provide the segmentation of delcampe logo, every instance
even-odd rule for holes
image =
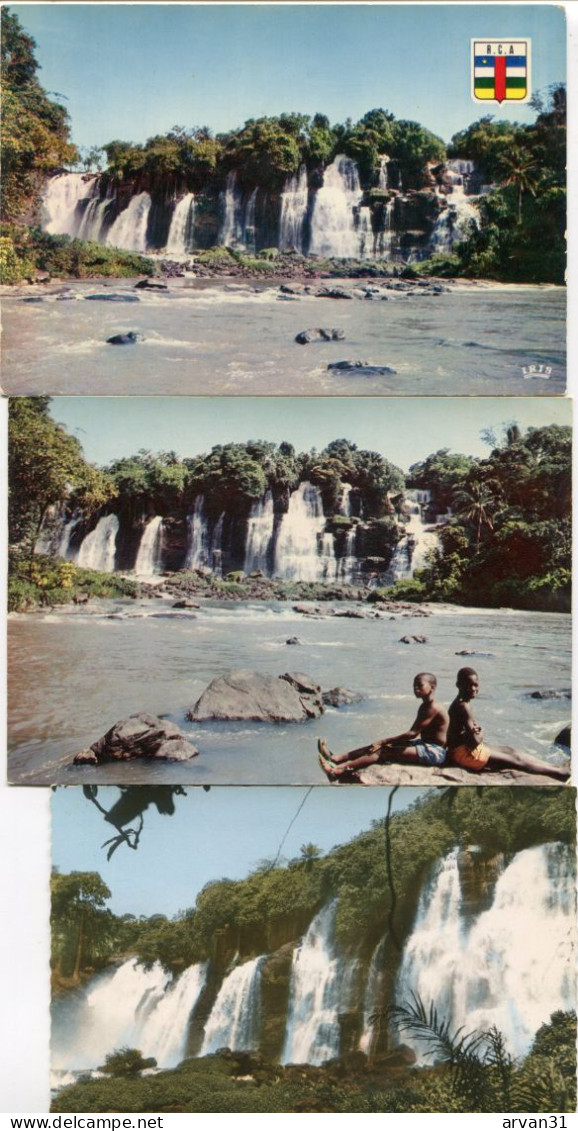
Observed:
[[[530,97],[530,69],[531,39],[526,38],[514,40],[476,39],[471,41],[472,56],[471,60],[472,96],[475,101],[489,102],[494,101],[499,103],[513,101],[520,103],[528,101]]]

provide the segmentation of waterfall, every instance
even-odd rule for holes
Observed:
[[[107,1054],[122,1047],[138,1048],[145,1057],[154,1057],[161,1069],[177,1065],[185,1054],[189,1020],[206,981],[206,964],[189,967],[176,981],[157,961],[148,971],[132,957],[115,970],[96,975],[78,994],[58,999],[53,1003],[52,1048],[52,1065],[54,1069],[96,1069],[103,1063]]]
[[[155,515],[146,525],[143,531],[135,564],[135,571],[137,575],[148,576],[158,573],[161,567],[163,534],[163,518]]]
[[[212,527],[211,521],[205,513],[205,503],[203,495],[198,495],[195,501],[193,512],[188,518],[189,540],[186,562],[186,569],[209,569],[220,573],[220,568],[222,552],[222,533],[224,521],[224,512]]]
[[[251,193],[247,201],[243,225],[242,242],[250,253],[255,254],[256,250],[256,227],[255,220],[257,196],[259,191],[256,187]]]
[[[359,1043],[359,1049],[369,1056],[372,1051],[375,1030],[375,1026],[371,1023],[370,1018],[382,1003],[383,984],[385,971],[384,962],[386,938],[384,937],[377,945],[372,955],[370,963],[364,995],[363,1008],[364,1021],[362,1034]]]
[[[411,579],[416,571],[424,568],[427,564],[427,554],[438,546],[438,536],[435,531],[429,529],[422,517],[422,504],[423,500],[419,497],[430,493],[410,490],[406,492],[407,504],[410,510],[410,518],[405,527],[405,531],[400,541],[395,548],[389,567],[389,572],[394,582],[400,580]]]
[[[274,520],[274,509],[272,492],[267,491],[263,500],[258,500],[253,504],[248,521],[244,568],[246,574],[259,570],[269,573],[268,554],[273,536]]]
[[[344,553],[342,557],[336,560],[336,578],[343,584],[353,584],[355,574],[358,569],[358,560],[355,553],[356,543],[356,527],[353,527],[346,532],[345,540]]]
[[[371,209],[368,207],[359,207],[357,214],[357,231],[359,243],[358,254],[364,258],[368,258],[373,255],[374,247],[374,237],[371,220]]]
[[[281,195],[279,250],[284,251],[295,250],[301,253],[304,249],[304,225],[307,213],[308,203],[308,190],[307,171],[305,165],[302,165],[298,174],[288,179]]]
[[[145,252],[147,248],[146,236],[149,214],[152,202],[149,193],[143,192],[132,197],[127,208],[120,212],[107,234],[105,241],[106,245],[137,252]]]
[[[321,1064],[339,1055],[339,1026],[338,1015],[342,964],[334,949],[333,938],[337,901],[333,899],[317,914],[293,955],[288,1013],[285,1039],[281,1060],[281,1064]]]
[[[219,236],[219,245],[225,247],[232,247],[243,244],[243,205],[242,194],[236,183],[236,171],[232,170],[227,176],[224,197],[224,216]]]
[[[385,206],[383,230],[378,233],[377,240],[377,251],[379,255],[385,258],[391,258],[393,250],[394,230],[393,224],[395,204],[395,199],[393,196]]]
[[[521,850],[499,876],[491,907],[470,923],[461,912],[457,850],[453,850],[436,868],[421,897],[414,929],[405,949],[394,995],[398,1002],[407,1001],[411,991],[418,993],[426,1005],[433,1000],[442,1018],[450,1020],[453,1027],[464,1026],[467,1032],[495,1026],[504,1034],[508,1048],[516,1056],[525,1056],[540,1025],[548,1021],[553,1011],[575,1009],[575,981],[573,957],[575,928],[574,859],[570,846],[555,843]]]
[[[81,567],[93,569],[105,572],[113,572],[115,567],[116,545],[116,539],[119,528],[119,519],[114,513],[100,517],[96,526],[83,540],[76,559],[76,564]]]
[[[466,196],[462,185],[454,185],[451,196],[447,198],[448,206],[440,212],[431,234],[428,245],[428,250],[430,254],[450,252],[455,245],[466,240],[473,226],[479,227],[479,216],[476,208],[472,202],[472,198]]]
[[[379,160],[380,161],[379,168],[378,186],[379,190],[384,191],[388,190],[388,166],[390,159],[388,155],[380,155]]]
[[[326,547],[322,540],[322,534],[325,524],[321,495],[318,489],[308,482],[302,482],[297,490],[291,494],[288,511],[282,518],[275,547],[274,575],[286,580],[322,581],[327,572],[328,565]],[[320,556],[325,548],[325,556]]]
[[[310,253],[324,257],[353,258],[359,253],[359,238],[356,229],[356,211],[363,197],[356,164],[353,160],[340,154],[329,167],[325,168],[323,185],[315,194],[311,223]]]
[[[184,255],[193,251],[193,237],[195,202],[194,194],[188,193],[175,202],[167,242],[166,253],[170,255]]]
[[[266,956],[263,955],[234,968],[226,977],[223,982],[205,1028],[205,1033],[200,1055],[205,1056],[227,1046],[230,1050],[254,1050],[258,1048],[261,1022],[261,995],[260,991],[261,967]]]
[[[80,239],[96,242],[103,242],[103,231],[107,212],[111,204],[111,196],[101,200],[97,195],[89,203],[83,213],[77,234]]]
[[[63,173],[49,178],[46,185],[42,202],[44,212],[43,230],[50,234],[75,236],[79,234],[79,229],[82,225],[83,211],[78,206],[93,197],[98,188],[98,178],[93,175],[77,173]]]

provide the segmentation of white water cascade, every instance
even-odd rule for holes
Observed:
[[[389,155],[382,154],[379,159],[380,163],[379,168],[378,186],[379,190],[384,191],[388,190],[388,166],[390,159]]]
[[[377,945],[372,955],[369,967],[363,1002],[363,1015],[364,1019],[363,1028],[359,1043],[359,1050],[370,1056],[374,1039],[375,1028],[370,1019],[382,1003],[382,992],[385,972],[384,961],[386,938],[384,937]]]
[[[306,166],[302,165],[298,173],[286,181],[281,197],[279,251],[286,251],[293,250],[303,252],[304,227],[308,206],[308,183]]]
[[[116,549],[116,540],[119,528],[119,520],[115,513],[100,517],[96,526],[83,540],[76,559],[76,564],[81,567],[94,569],[104,572],[114,572]]]
[[[146,239],[148,220],[152,202],[149,193],[143,192],[132,197],[127,208],[119,213],[107,234],[105,241],[106,245],[132,251],[144,253],[147,249],[147,243]]]
[[[275,549],[274,575],[286,580],[321,581],[329,575],[330,570],[335,568],[332,536],[329,545],[322,534],[325,523],[321,495],[318,489],[308,482],[303,482],[296,491],[291,494],[288,511],[282,518]]]
[[[311,220],[311,237],[309,250],[311,254],[325,257],[354,258],[359,254],[359,234],[356,227],[356,213],[363,196],[356,164],[352,159],[340,154],[324,172],[323,186],[316,191]]]
[[[251,254],[255,254],[256,250],[256,203],[259,190],[256,187],[251,193],[246,204],[243,229],[243,242],[246,248]]]
[[[76,206],[93,197],[99,180],[93,175],[77,173],[62,173],[49,178],[46,184],[42,204],[44,211],[43,230],[50,234],[77,236],[82,225],[83,211]]]
[[[263,499],[256,501],[253,505],[249,516],[245,551],[244,572],[248,574],[258,570],[268,573],[268,553],[273,535],[274,521],[274,508],[272,492],[267,491]]]
[[[134,568],[137,575],[144,576],[150,576],[160,571],[162,556],[163,530],[163,520],[161,516],[155,516],[144,527]]]
[[[492,906],[471,922],[460,913],[461,893],[456,849],[439,864],[421,896],[414,930],[405,949],[394,995],[398,1002],[407,1001],[411,992],[418,993],[427,1007],[433,1000],[441,1016],[450,1020],[453,1027],[464,1026],[467,1032],[486,1029],[495,1024],[504,1035],[508,1048],[516,1057],[525,1055],[538,1028],[557,1010],[575,1009],[575,973],[574,969],[575,927],[574,860],[571,847],[553,842],[520,851],[500,875],[495,888]]]
[[[205,1056],[227,1046],[230,1050],[255,1050],[259,1044],[261,1016],[261,997],[260,990],[261,968],[266,956],[263,955],[237,966],[227,975],[222,984],[207,1023],[200,1055]]]
[[[293,955],[290,988],[289,1007],[284,1045],[281,1058],[281,1064],[319,1064],[338,1056],[340,1032],[338,1016],[343,965],[334,948],[333,938],[337,901],[333,900],[324,906],[314,919]]]
[[[193,193],[188,193],[175,202],[167,242],[166,251],[167,255],[185,255],[193,251],[193,238],[195,203],[195,197]]]
[[[125,1046],[139,1049],[145,1057],[155,1057],[160,1068],[174,1067],[185,1055],[189,1020],[206,981],[206,964],[191,966],[176,980],[157,962],[147,971],[132,957],[116,969],[97,976],[81,991],[69,998],[57,999],[54,1004],[51,1048],[53,1069],[85,1070],[99,1068],[108,1053]]]
[[[186,562],[186,569],[208,569],[219,573],[222,553],[222,537],[224,518],[224,512],[213,525],[205,511],[205,501],[203,495],[198,495],[195,501],[193,512],[188,518],[189,535]]]
[[[430,237],[428,248],[430,254],[450,252],[454,246],[467,238],[473,226],[479,228],[479,217],[477,209],[472,202],[474,198],[466,196],[462,184],[454,184],[451,195],[447,198],[448,206],[439,215]]]
[[[438,534],[433,530],[429,529],[429,524],[425,523],[422,516],[422,501],[419,496],[421,492],[410,490],[405,493],[411,517],[405,527],[405,531],[393,554],[389,569],[393,581],[412,579],[416,570],[422,569],[427,565],[427,554],[438,546]]]
[[[83,213],[77,234],[79,239],[95,242],[103,242],[103,230],[105,222],[107,210],[111,204],[112,197],[106,197],[102,200],[97,194],[89,202]]]
[[[227,176],[224,194],[224,215],[219,237],[219,245],[225,247],[234,247],[244,244],[243,203],[242,191],[237,187],[236,171],[232,170]]]

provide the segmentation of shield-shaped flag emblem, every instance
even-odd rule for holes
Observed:
[[[500,103],[507,101],[524,102],[530,98],[530,39],[506,40],[472,40],[472,97],[477,101],[496,101]]]

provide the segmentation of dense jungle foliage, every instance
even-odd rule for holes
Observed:
[[[566,97],[564,85],[555,83],[544,93],[535,94],[532,104],[537,116],[532,125],[495,121],[489,114],[455,135],[448,144],[419,123],[397,118],[383,107],[370,110],[357,122],[331,123],[325,114],[288,113],[247,120],[242,127],[214,136],[209,126],[177,126],[140,144],[114,138],[101,149],[92,146],[80,154],[70,142],[70,124],[65,107],[47,96],[37,78],[36,44],[9,9],[4,10],[2,27],[2,82],[4,91],[2,229],[0,233],[0,266],[4,282],[17,282],[32,276],[37,269],[80,278],[98,274],[125,275],[152,271],[150,263],[137,256],[63,237],[44,236],[37,227],[42,186],[47,175],[69,167],[101,173],[104,188],[133,192],[148,191],[158,199],[169,200],[185,190],[215,196],[233,172],[239,186],[248,191],[257,186],[276,196],[304,164],[311,188],[321,185],[324,168],[341,152],[356,160],[368,203],[382,204],[390,193],[379,188],[380,165],[385,155],[389,159],[390,189],[417,190],[433,188],[431,170],[450,157],[474,159],[480,176],[492,190],[479,199],[480,225],[453,254],[437,256],[423,265],[424,272],[523,282],[564,282],[566,195],[565,185]],[[271,265],[255,261],[262,270]]]
[[[327,520],[335,528],[355,521],[338,513],[344,486],[349,484],[358,494],[364,519],[388,525],[393,539],[403,534],[405,487],[431,491],[431,501],[426,517],[447,516],[438,528],[439,548],[430,554],[430,563],[409,582],[401,582],[386,593],[408,599],[565,611],[570,607],[571,567],[571,428],[557,424],[521,431],[516,424],[508,426],[504,436],[486,435],[491,452],[485,460],[440,450],[403,473],[379,453],[358,448],[345,438],[332,441],[320,452],[296,452],[292,444],[255,441],[218,445],[205,454],[183,459],[174,452],[154,453],[144,450],[99,469],[84,460],[80,443],[52,419],[49,398],[13,398],[9,411],[9,544],[14,560],[14,576],[33,585],[34,546],[50,508],[64,507],[70,515],[76,508],[89,515],[109,508],[135,517],[151,512],[165,516],[189,511],[202,493],[207,513],[248,516],[253,503],[270,491],[281,506],[301,481],[308,480],[320,488]],[[383,590],[374,590],[370,599],[379,599]]]

